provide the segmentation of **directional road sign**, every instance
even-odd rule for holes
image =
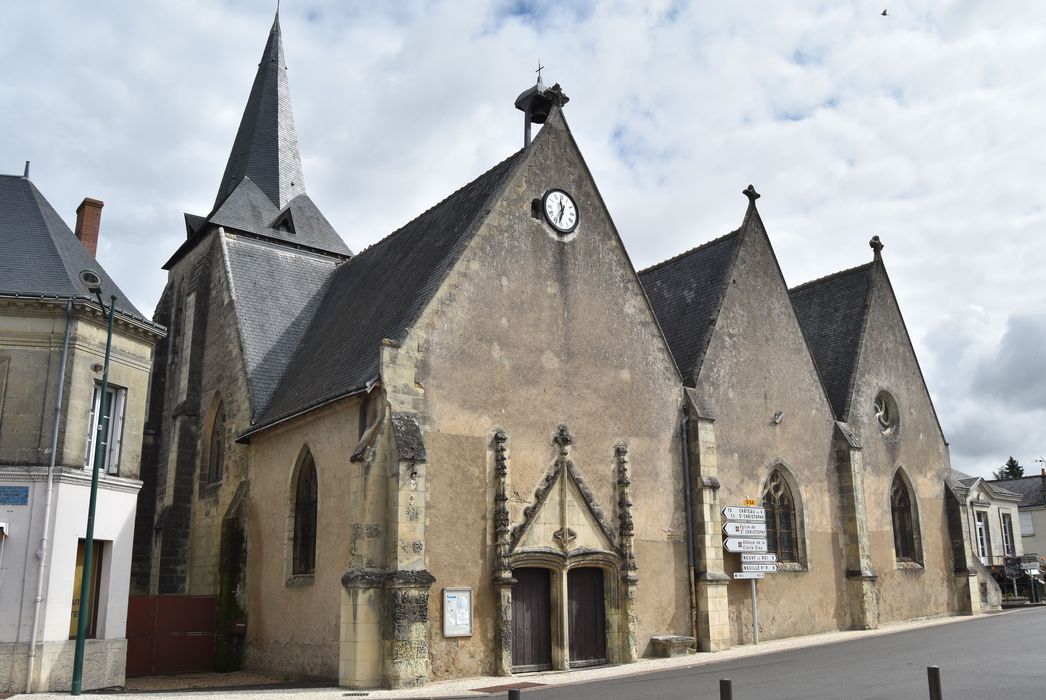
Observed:
[[[764,579],[765,575],[761,572],[736,572],[732,574],[734,579]]]
[[[778,570],[777,564],[773,563],[742,563],[742,571],[749,572],[753,572],[776,573]]]
[[[748,522],[728,522],[723,525],[723,530],[728,536],[743,537],[766,537],[766,527],[764,523]]]
[[[725,539],[724,544],[725,549],[729,552],[765,552],[767,547],[767,540],[764,538],[731,538]]]
[[[722,515],[726,520],[735,521],[758,522],[765,522],[765,509],[757,507],[727,506],[722,509]]]
[[[741,553],[741,563],[773,563],[777,562],[777,555],[774,553]]]

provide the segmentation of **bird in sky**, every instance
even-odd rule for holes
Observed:
[[[887,16],[888,14],[886,9],[884,9],[881,14],[883,16]]]

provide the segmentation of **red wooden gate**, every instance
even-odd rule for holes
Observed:
[[[126,673],[128,677],[148,675],[209,671],[214,669],[215,619],[217,598],[213,596],[130,596],[129,601],[127,623],[127,656]]]

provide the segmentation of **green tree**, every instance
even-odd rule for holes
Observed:
[[[1024,476],[1024,468],[1014,457],[1010,456],[1004,466],[993,473],[994,479],[1016,479]]]

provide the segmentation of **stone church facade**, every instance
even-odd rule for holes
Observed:
[[[528,135],[526,146],[360,254],[351,253],[304,190],[278,19],[270,34],[215,204],[208,216],[186,215],[186,240],[165,267],[170,278],[155,316],[170,332],[157,350],[143,463],[132,586],[139,593],[217,596],[217,665],[337,680],[346,687],[415,686],[439,678],[628,662],[652,653],[654,636],[692,636],[699,652],[752,642],[749,583],[732,579],[739,557],[724,552],[720,508],[750,499],[766,505],[782,570],[759,582],[760,628],[765,639],[861,627],[918,616],[979,611],[975,572],[966,567],[969,531],[950,529],[946,511],[947,448],[875,239],[873,262],[788,290],[750,188],[740,229],[637,274],[567,122],[563,90],[538,84],[519,97]],[[531,123],[544,124],[531,142]]]

